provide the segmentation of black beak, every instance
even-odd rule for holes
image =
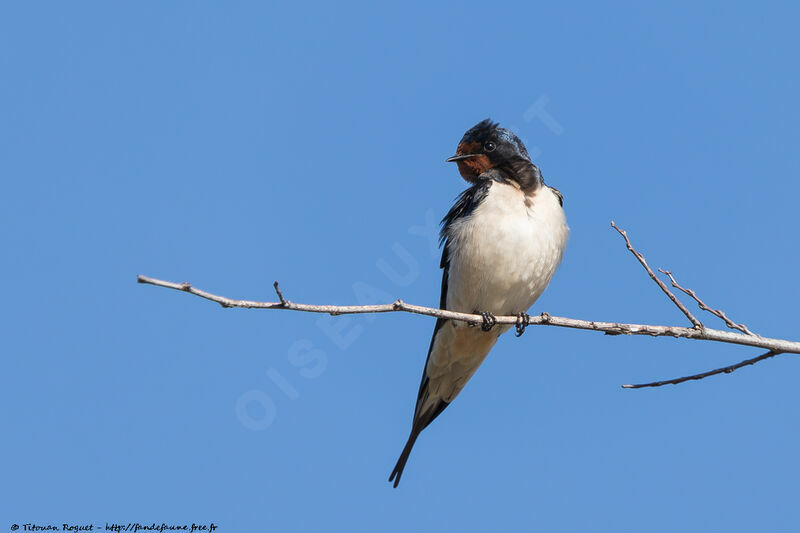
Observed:
[[[482,154],[458,154],[446,159],[446,162],[457,162],[457,161],[473,157],[475,157]]]

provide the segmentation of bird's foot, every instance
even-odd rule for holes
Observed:
[[[491,313],[487,312],[479,312],[483,319],[483,324],[481,325],[481,329],[486,332],[490,331],[496,324],[497,320],[495,316]]]
[[[522,312],[517,314],[517,320],[515,325],[516,331],[516,337],[520,337],[524,333],[526,328],[530,323],[530,317],[526,312]]]

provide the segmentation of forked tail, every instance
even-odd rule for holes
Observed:
[[[399,485],[400,479],[413,447],[421,431],[416,428],[413,428],[405,446],[388,480],[390,482],[394,481],[393,486],[395,488]]]

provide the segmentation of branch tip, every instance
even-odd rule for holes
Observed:
[[[623,385],[623,388],[627,388],[634,389],[650,387],[658,387],[666,385],[675,385],[692,380],[700,380],[718,374],[729,374],[740,368],[751,365],[766,359],[771,358],[784,352],[779,351],[771,350],[763,354],[754,358],[742,361],[736,364],[700,373],[673,379],[640,384],[628,385]]]
[[[641,265],[647,272],[649,276],[667,296],[673,303],[686,317],[692,324],[695,329],[702,329],[703,325],[677,298],[669,289],[663,281],[657,277],[646,261],[643,255],[634,248],[626,232],[618,227],[612,222],[612,227],[624,238],[627,248],[636,258]]]

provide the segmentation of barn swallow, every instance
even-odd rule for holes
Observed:
[[[456,162],[461,177],[472,185],[459,196],[442,221],[440,239],[443,249],[440,266],[443,270],[440,308],[459,312],[479,314],[484,318],[481,327],[444,319],[437,319],[422,376],[410,435],[389,479],[397,487],[413,446],[419,435],[456,397],[481,364],[501,334],[510,329],[510,325],[495,325],[495,315],[517,315],[516,334],[521,335],[530,317],[525,313],[546,288],[562,258],[569,232],[563,208],[563,197],[557,189],[547,186],[520,139],[510,131],[487,119],[468,130],[458,145],[456,154],[445,161]]]

